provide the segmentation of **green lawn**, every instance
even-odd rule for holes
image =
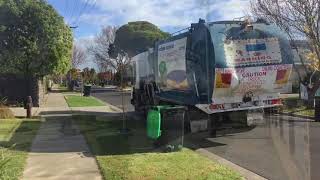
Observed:
[[[1,120],[0,118],[0,180],[16,180],[20,178],[23,172],[24,167],[26,162],[27,155],[31,145],[34,138],[40,125],[40,121],[36,120],[19,120],[15,119]]]
[[[65,86],[61,85],[59,85],[57,89],[61,91],[67,91],[69,89]]]
[[[314,109],[308,109],[306,105],[304,104],[303,100],[299,99],[299,98],[297,95],[296,97],[292,97],[284,98],[283,101],[284,107],[283,105],[282,109],[284,113],[289,113],[295,115],[307,116],[314,117]]]
[[[76,121],[87,141],[93,153],[96,157],[98,163],[104,178],[105,179],[179,179],[231,179],[229,180],[241,179],[241,176],[237,173],[202,156],[187,148],[183,148],[181,152],[164,153],[152,148],[152,143],[146,136],[145,128],[143,126],[139,121],[132,120],[128,121],[128,126],[131,130],[132,134],[128,136],[119,134],[118,130],[122,125],[122,121],[116,120],[106,120],[106,116],[102,119],[98,118],[96,119],[89,116],[74,116],[74,121]]]
[[[74,91],[62,91],[61,93],[65,95],[79,95],[80,97],[81,93],[80,92]]]
[[[295,114],[293,115],[298,115],[307,116],[314,117],[314,109],[308,109],[304,106],[297,106],[299,107],[295,107],[285,108],[283,111],[283,112],[288,113]]]
[[[93,97],[86,97],[78,95],[66,95],[65,98],[67,102],[69,107],[79,107],[96,106],[103,106],[106,105],[102,102]]]

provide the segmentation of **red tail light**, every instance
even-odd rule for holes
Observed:
[[[276,80],[276,84],[283,84],[287,83],[289,76],[289,71],[285,70],[279,70],[277,71]]]
[[[286,75],[287,70],[285,69],[283,70],[277,70],[276,81],[284,79]]]
[[[278,104],[282,104],[281,99],[274,99],[272,100],[271,101],[272,106],[273,105]]]
[[[230,73],[222,73],[221,76],[222,83],[225,84],[230,85],[231,84],[232,74]]]

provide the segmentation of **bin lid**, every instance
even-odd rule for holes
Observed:
[[[151,139],[156,139],[160,137],[161,135],[161,128],[160,130],[161,124],[161,115],[159,110],[149,110],[147,118],[147,133],[148,137],[153,138]]]

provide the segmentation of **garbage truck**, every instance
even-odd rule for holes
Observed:
[[[174,105],[182,105],[188,107],[188,123],[196,122],[200,119],[207,119],[208,116],[215,120],[218,115],[234,112],[247,112],[254,109],[263,109],[281,106],[280,93],[286,92],[293,64],[293,56],[288,38],[278,27],[263,20],[252,22],[247,20],[241,21],[228,21],[206,22],[200,19],[198,23],[194,23],[187,29],[165,40],[155,42],[154,46],[146,51],[139,54],[132,58],[134,86],[132,92],[131,104],[134,105],[136,111],[147,111],[152,106],[167,104]],[[209,127],[205,125],[204,129]]]

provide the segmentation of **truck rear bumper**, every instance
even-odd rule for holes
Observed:
[[[261,109],[275,107],[282,106],[282,104],[275,104],[256,106],[239,107],[235,108],[229,108],[225,109],[221,107],[220,109],[214,109],[210,108],[211,104],[196,104],[195,106],[204,112],[208,114],[211,114],[223,112],[240,111],[244,110]]]

